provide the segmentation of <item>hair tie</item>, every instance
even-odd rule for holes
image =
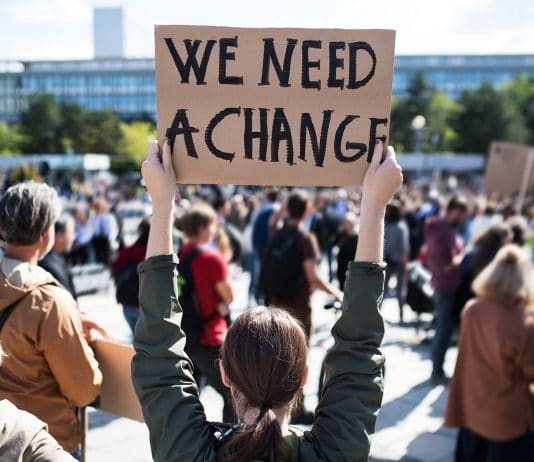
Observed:
[[[269,401],[261,401],[259,405],[259,407],[261,411],[266,410],[272,409],[272,403]]]

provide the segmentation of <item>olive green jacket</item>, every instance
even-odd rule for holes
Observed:
[[[136,353],[132,362],[133,381],[149,430],[153,457],[156,462],[216,462],[222,459],[223,451],[219,435],[229,429],[228,425],[207,422],[199,396],[198,388],[193,378],[191,361],[184,352],[186,338],[180,327],[181,313],[177,295],[176,256],[163,255],[150,258],[139,266],[141,314],[136,329],[134,343]],[[350,263],[348,271],[342,315],[331,330],[336,343],[326,356],[326,376],[324,390],[315,412],[315,421],[312,429],[301,434],[298,446],[298,460],[303,462],[328,461],[367,461],[370,448],[369,434],[373,433],[377,414],[381,405],[383,385],[382,370],[384,359],[379,349],[383,334],[383,322],[378,309],[383,297],[384,265],[371,263]]]

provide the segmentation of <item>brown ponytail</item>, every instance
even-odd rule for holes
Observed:
[[[236,462],[249,462],[256,459],[268,462],[290,461],[291,457],[291,448],[284,438],[274,410],[289,411],[294,401],[306,370],[307,348],[305,335],[299,323],[285,311],[276,309],[258,308],[245,312],[230,326],[221,353],[221,359],[227,376],[233,385],[232,390],[237,416],[243,416],[250,408],[259,408],[258,416],[253,424],[245,426],[228,441],[227,446],[230,455],[226,460]]]

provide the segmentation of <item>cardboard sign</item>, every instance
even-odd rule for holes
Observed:
[[[534,146],[521,145],[505,142],[497,141],[491,143],[489,157],[485,177],[485,187],[486,193],[495,193],[510,196],[520,193],[534,192]]]
[[[134,389],[131,374],[131,361],[135,352],[133,346],[124,344],[114,343],[104,340],[97,340],[94,346],[96,359],[103,374],[103,382],[100,395],[100,409],[109,413],[139,421],[144,422],[140,404]]]
[[[155,26],[155,43],[158,129],[160,141],[168,136],[173,146],[173,160],[179,183],[198,184],[202,183],[276,185],[305,185],[332,186],[360,184],[373,154],[377,137],[387,137],[389,128],[395,32],[391,30],[249,29],[196,26]]]

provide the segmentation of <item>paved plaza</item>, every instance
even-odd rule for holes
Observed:
[[[443,462],[452,460],[456,435],[454,430],[442,428],[443,417],[447,396],[447,387],[431,385],[428,380],[431,370],[428,342],[422,342],[424,331],[416,331],[414,316],[407,315],[407,325],[400,327],[398,323],[398,309],[395,299],[386,299],[383,310],[386,321],[386,333],[382,349],[387,357],[385,391],[383,405],[378,418],[376,433],[373,438],[370,460],[376,462],[396,461],[415,462]],[[109,462],[119,460],[127,462],[152,462],[147,429],[143,424],[90,409],[89,414],[89,431],[87,439],[87,462]],[[310,357],[310,377],[305,390],[307,408],[312,410],[317,402],[317,387],[320,365],[328,341],[329,329],[334,321],[334,314],[321,308],[327,299],[321,294],[316,294],[313,301],[314,332]],[[109,292],[81,297],[80,305],[109,329],[118,341],[131,342],[131,335],[120,308],[115,302],[111,287]],[[209,420],[221,420],[222,400],[212,389],[206,387],[201,396]],[[246,305],[247,274],[236,273],[233,278],[236,295],[234,314]],[[456,349],[450,349],[446,361],[445,368],[448,374],[452,374],[456,353]]]

